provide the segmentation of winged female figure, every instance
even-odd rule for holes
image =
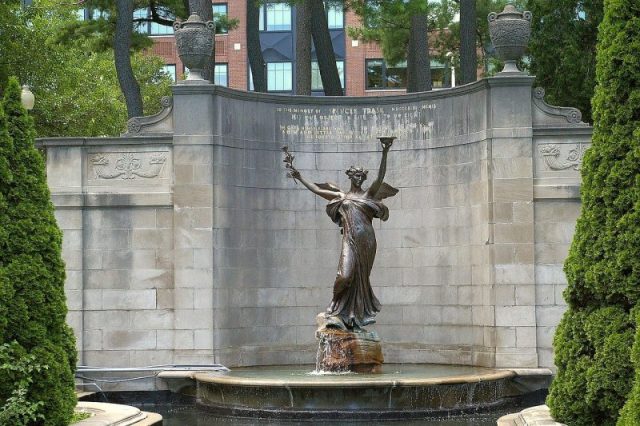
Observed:
[[[373,292],[369,279],[376,253],[376,240],[372,222],[375,217],[385,221],[389,218],[389,209],[382,203],[382,199],[398,194],[398,189],[384,183],[388,150],[392,147],[394,137],[381,137],[382,153],[378,176],[367,190],[362,186],[367,177],[368,171],[360,167],[351,166],[346,172],[351,182],[350,191],[343,191],[332,183],[313,183],[304,178],[298,170],[293,167],[293,157],[288,151],[287,147],[283,147],[288,176],[298,181],[315,194],[329,201],[326,210],[331,219],[341,227],[342,237],[341,253],[333,289],[333,298],[325,313],[328,326],[349,330],[359,331],[365,326],[375,322],[375,316],[380,310],[381,304]]]

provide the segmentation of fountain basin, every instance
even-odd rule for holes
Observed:
[[[358,418],[388,419],[418,417],[487,409],[509,402],[523,393],[524,387],[517,382],[517,375],[514,371],[462,366],[440,365],[405,365],[385,364],[383,374],[341,374],[321,375],[311,374],[313,366],[267,366],[238,368],[226,373],[203,373],[194,375],[197,382],[197,403],[202,407],[224,415],[270,418],[317,419]]]

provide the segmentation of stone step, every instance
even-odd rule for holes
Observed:
[[[162,424],[162,418],[159,414],[143,412],[137,408],[125,405],[117,404],[94,402],[89,402],[79,401],[76,407],[76,411],[88,412],[93,416],[72,425],[77,426],[150,426]]]

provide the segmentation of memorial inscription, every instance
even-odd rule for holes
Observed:
[[[374,107],[333,107],[329,108],[311,107],[280,107],[276,109],[276,120],[278,124],[278,130],[285,139],[291,138],[321,141],[352,140],[368,140],[380,134],[395,134],[402,139],[429,139],[432,135],[434,124],[434,116],[437,106],[434,102],[429,104],[384,106]]]

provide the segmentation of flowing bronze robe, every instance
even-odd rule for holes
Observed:
[[[373,218],[388,219],[389,212],[387,207],[379,200],[368,196],[366,192],[362,193],[349,193],[345,194],[341,193],[327,204],[327,212],[334,222],[341,226],[343,235],[341,254],[338,267],[338,276],[349,278],[347,284],[340,287],[334,286],[333,300],[327,310],[327,314],[339,317],[348,328],[363,327],[374,322],[376,313],[380,311],[381,306],[371,287],[369,279],[376,253],[376,240],[372,222]]]

